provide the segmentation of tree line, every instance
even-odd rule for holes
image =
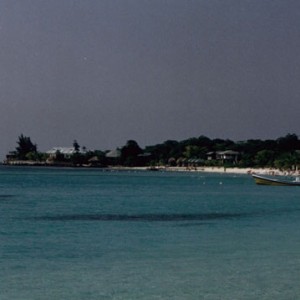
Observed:
[[[205,136],[195,137],[180,141],[172,140],[168,140],[162,143],[141,148],[136,141],[130,140],[123,146],[117,149],[118,154],[112,157],[108,155],[109,151],[95,150],[91,151],[81,147],[76,140],[73,143],[74,153],[68,157],[58,152],[52,159],[53,164],[57,163],[73,165],[85,165],[105,167],[109,165],[132,166],[157,166],[174,165],[187,166],[193,164],[207,166],[218,166],[255,167],[268,167],[288,170],[286,169],[294,170],[300,163],[300,140],[296,134],[287,134],[286,136],[271,140],[251,139],[244,141],[235,142],[228,139],[211,139]],[[18,137],[16,150],[7,155],[7,160],[17,160],[42,162],[49,161],[49,156],[47,153],[39,152],[37,145],[32,142],[30,137],[25,136],[22,134]],[[217,153],[228,150],[238,152],[238,159],[235,161],[226,161],[218,159],[212,159],[208,160],[208,153]]]

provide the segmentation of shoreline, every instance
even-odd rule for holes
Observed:
[[[300,176],[300,171],[283,171],[278,169],[272,168],[248,168],[228,167],[230,168],[224,167],[172,167],[168,166],[156,167],[119,167],[108,167],[108,169],[115,170],[127,170],[154,171],[177,172],[188,172],[207,173],[226,174],[247,175],[256,174],[274,176]]]
[[[71,165],[67,164],[51,164],[43,162],[27,161],[15,161],[13,162],[5,163],[1,163],[2,166],[25,167],[41,167],[49,168],[53,167],[64,168],[92,169],[113,170],[117,170],[124,171],[128,170],[143,171],[147,171],[151,172],[154,171],[177,172],[188,172],[207,173],[230,174],[250,175],[255,173],[256,174],[275,176],[300,176],[300,171],[285,171],[273,168],[249,168],[227,167],[177,167],[165,166],[149,167],[145,166],[141,167],[110,166],[105,167],[88,165],[76,166]]]
[[[298,176],[299,172],[298,171],[294,172],[284,171],[278,169],[270,168],[252,168],[224,167],[198,167],[194,168],[180,167],[167,167],[166,170],[170,171],[174,171],[183,172],[181,171],[190,172],[212,173],[225,174],[235,174],[246,175],[257,174],[275,176]]]

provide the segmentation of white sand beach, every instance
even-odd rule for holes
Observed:
[[[240,168],[212,167],[166,167],[165,170],[168,171],[181,171],[200,172],[215,173],[219,173],[240,174],[249,174],[249,175],[254,173],[258,174],[271,175],[282,175],[297,176],[299,175],[299,171],[293,172],[286,171],[282,171],[278,169],[270,168]]]

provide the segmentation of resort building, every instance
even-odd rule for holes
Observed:
[[[53,159],[57,158],[57,155],[63,155],[65,159],[69,159],[71,158],[73,154],[77,153],[77,151],[76,151],[74,147],[55,147],[45,153],[47,153],[49,156],[49,158],[53,158]],[[83,154],[87,153],[86,152],[85,150],[81,149],[78,152],[78,153]]]
[[[114,149],[116,150],[112,150],[106,153],[106,157],[109,158],[120,158],[121,156],[121,150],[119,149]]]
[[[117,148],[118,149],[112,150],[106,153],[105,157],[106,157],[107,164],[110,165],[116,165],[120,164],[121,154],[121,150]]]
[[[229,162],[230,163],[237,163],[239,158],[240,154],[239,152],[230,150],[225,150],[227,151],[221,151],[211,152],[207,153],[207,160],[209,161],[214,160],[223,161],[223,163]]]

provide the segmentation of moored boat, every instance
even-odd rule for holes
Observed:
[[[273,178],[255,174],[251,174],[254,179],[256,184],[261,185],[283,186],[300,186],[300,178],[298,177],[295,178],[295,180],[289,180],[278,178]]]

